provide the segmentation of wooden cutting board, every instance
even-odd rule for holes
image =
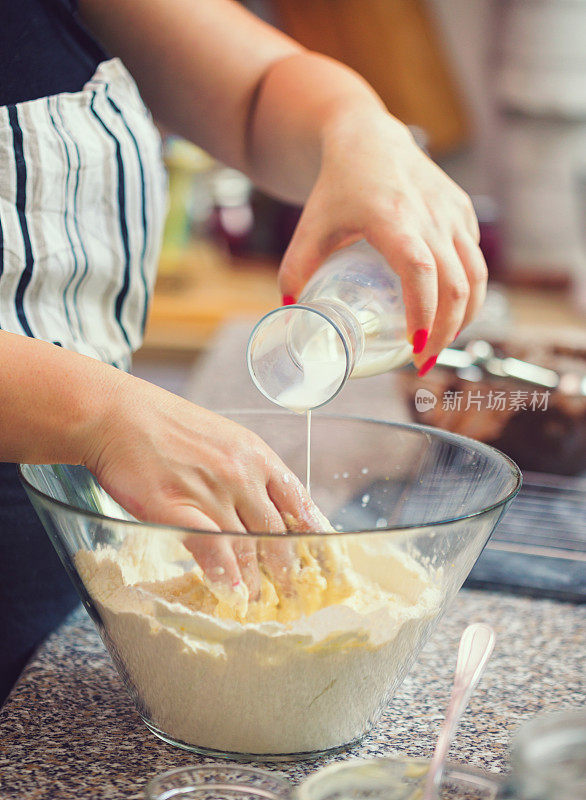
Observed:
[[[469,124],[465,107],[455,81],[433,18],[424,0],[270,0],[277,20],[286,32],[306,47],[334,57],[355,69],[375,88],[391,112],[405,123],[422,127],[429,137],[429,148],[434,155],[442,155],[461,147],[468,142]]]
[[[257,320],[268,311],[280,305],[281,296],[278,290],[276,264],[269,260],[263,262],[259,259],[232,261],[210,245],[193,243],[172,265],[165,263],[165,255],[161,260],[164,267],[157,282],[148,318],[144,350],[175,351],[194,352],[207,344],[210,338],[226,320],[238,318]]]

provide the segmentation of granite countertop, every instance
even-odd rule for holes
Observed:
[[[461,724],[450,759],[496,772],[507,771],[509,737],[520,723],[538,713],[579,706],[584,703],[583,637],[586,626],[586,607],[555,602],[462,590],[380,721],[360,745],[334,759],[378,756],[397,753],[413,756],[429,755],[439,730],[450,686],[459,636],[470,621],[489,621],[497,633],[497,647],[480,685]],[[0,799],[53,798],[61,800],[142,798],[146,782],[157,773],[180,766],[215,762],[168,746],[150,733],[138,717],[89,618],[81,609],[47,640],[32,659],[0,714]],[[329,760],[258,765],[281,772],[296,783]]]
[[[584,705],[584,632],[586,628],[586,607],[551,601],[464,590],[460,592],[378,724],[359,746],[333,759],[376,756],[398,753],[410,756],[430,755],[440,726],[451,683],[459,637],[467,624],[474,621],[488,621],[497,633],[497,645],[489,666],[462,722],[451,755],[452,760],[496,772],[507,771],[510,735],[521,722],[539,713]],[[140,720],[91,621],[81,609],[52,634],[32,658],[0,713],[0,800],[69,799],[142,798],[146,782],[156,774],[175,767],[215,762],[167,745],[151,734]],[[196,368],[187,393],[200,404],[218,408],[233,406],[237,396],[239,408],[263,407],[263,403],[249,381],[241,354],[249,325],[225,329],[207,358]],[[331,405],[332,410],[405,420],[408,415],[392,390],[391,375],[351,383]],[[281,772],[296,783],[332,758],[304,762],[261,765]]]

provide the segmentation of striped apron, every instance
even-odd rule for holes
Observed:
[[[49,341],[128,370],[132,353],[141,343],[150,295],[153,287],[166,206],[166,177],[162,163],[160,137],[132,79],[119,58],[102,63],[82,90],[0,107],[0,329]]]

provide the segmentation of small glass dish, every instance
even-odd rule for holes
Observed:
[[[205,767],[184,767],[170,770],[155,777],[147,785],[145,791],[145,800],[221,800],[288,800],[291,796],[293,787],[285,778],[262,770],[239,766],[228,765]]]
[[[413,759],[397,757],[386,757],[373,759],[353,759],[340,763],[334,763],[318,771],[301,784],[295,791],[295,800],[419,800],[423,795],[425,776],[430,763],[428,759]],[[499,776],[458,764],[448,763],[445,768],[439,800],[496,800],[501,780]]]

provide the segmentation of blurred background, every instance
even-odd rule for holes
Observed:
[[[463,433],[499,446],[527,470],[566,475],[586,473],[586,0],[246,0],[250,10],[279,27],[310,48],[335,57],[356,69],[374,86],[392,113],[411,126],[418,143],[472,196],[481,225],[482,247],[489,268],[491,287],[483,315],[455,344],[471,357],[468,364],[438,366],[423,380],[408,368],[398,376],[381,376],[367,406],[359,390],[347,387],[344,410],[399,419],[411,419]],[[243,362],[247,335],[255,319],[280,303],[275,273],[301,211],[263,195],[242,174],[212,160],[207,154],[183,140],[165,137],[165,155],[169,176],[170,202],[158,282],[144,344],[135,361],[135,373],[203,404],[234,405],[234,397],[249,407],[265,402],[253,391]],[[226,390],[210,400],[208,386],[223,371]],[[417,404],[416,394],[422,387],[433,394],[435,404]]]

